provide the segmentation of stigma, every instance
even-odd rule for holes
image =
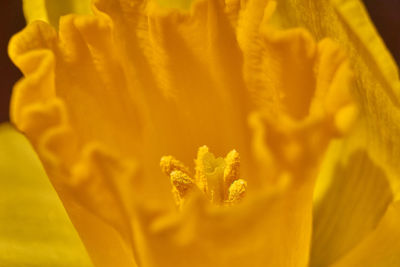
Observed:
[[[240,172],[240,158],[239,154],[236,150],[232,150],[227,154],[225,158],[220,157],[216,158],[209,150],[208,146],[201,146],[198,150],[197,157],[195,160],[195,173],[193,176],[187,167],[183,163],[171,156],[164,156],[161,158],[160,165],[162,172],[166,174],[170,179],[172,187],[172,191],[176,204],[180,209],[184,205],[191,192],[195,190],[199,190],[204,193],[211,203],[219,205],[231,206],[239,202],[245,197],[247,186],[247,182],[239,178]]]

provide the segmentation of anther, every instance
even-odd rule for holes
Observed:
[[[233,150],[229,152],[225,158],[226,166],[224,170],[224,191],[226,195],[228,194],[228,190],[230,186],[235,180],[239,179],[240,162],[240,158],[239,153],[235,150]]]
[[[203,192],[212,203],[220,205],[232,205],[244,198],[247,186],[247,182],[239,177],[240,160],[239,153],[235,150],[230,151],[224,159],[220,157],[216,158],[209,150],[207,146],[203,146],[198,149],[197,157],[195,160],[195,176],[192,178],[187,167],[181,162],[170,156],[165,156],[161,158],[160,164],[162,171],[170,177],[172,185],[172,189],[177,205],[181,208],[187,197],[195,186]]]
[[[237,179],[239,180],[236,180],[230,185],[228,194],[228,198],[227,203],[230,204],[234,204],[238,202],[244,198],[246,193],[247,186],[247,182],[246,181],[242,179]]]
[[[163,156],[160,161],[160,165],[161,169],[165,174],[169,176],[170,175],[172,171],[178,170],[189,175],[189,170],[183,163],[176,159],[172,156]]]
[[[190,189],[195,185],[193,180],[185,173],[181,171],[177,170],[175,170],[170,173],[171,184],[178,190],[180,197],[185,197]]]

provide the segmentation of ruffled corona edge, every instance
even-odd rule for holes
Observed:
[[[216,266],[245,266],[250,258],[257,265],[286,266],[293,263],[303,266],[308,262],[312,220],[312,194],[315,176],[311,171],[323,153],[330,139],[348,131],[357,115],[357,108],[351,101],[352,76],[347,58],[333,42],[326,39],[316,43],[308,32],[303,29],[276,30],[267,23],[275,7],[274,1],[196,1],[189,12],[161,9],[152,1],[114,1],[100,0],[94,3],[95,16],[83,16],[71,15],[61,18],[59,34],[45,22],[34,22],[11,40],[9,51],[10,56],[25,76],[14,88],[11,109],[12,122],[27,136],[38,153],[49,176],[96,265],[103,266],[159,266],[163,265],[186,266],[188,258],[200,267],[216,261],[214,257],[204,257],[206,251],[213,251],[220,255]],[[265,176],[278,174],[282,179],[272,182],[274,187],[252,197],[248,201],[229,210],[212,206],[196,195],[183,211],[166,215],[149,203],[145,204],[138,188],[149,172],[143,171],[144,161],[141,157],[150,141],[127,148],[132,150],[132,154],[127,153],[121,144],[127,144],[130,136],[133,143],[140,143],[142,134],[154,137],[142,128],[146,120],[162,121],[165,117],[155,117],[150,107],[160,105],[167,110],[171,106],[163,104],[166,99],[175,99],[176,103],[184,103],[178,113],[194,104],[189,97],[175,88],[187,84],[179,81],[182,75],[173,72],[185,68],[211,83],[216,83],[216,87],[204,88],[205,93],[211,92],[218,105],[229,108],[221,111],[222,117],[235,110],[232,121],[224,121],[222,129],[235,129],[238,118],[241,126],[246,125],[249,118],[250,126],[244,133],[238,133],[240,146],[251,150],[246,155],[257,162],[255,170]],[[305,94],[281,100],[282,95],[290,96],[298,88],[304,89]],[[109,109],[110,116],[101,112],[94,116],[88,111],[95,109]],[[265,138],[266,129],[270,130],[279,142]],[[112,135],[121,131],[127,132],[126,136],[106,136],[107,129]],[[272,173],[263,166],[266,161],[269,167],[280,162]],[[104,91],[104,99],[96,100],[99,88]],[[210,69],[201,59],[203,51],[205,60],[211,59]],[[300,177],[291,177],[305,165]],[[301,160],[306,153],[313,155],[305,162]],[[276,233],[276,228],[285,228],[283,235]],[[92,77],[84,78],[86,71],[95,73]],[[177,47],[168,38],[180,40]],[[275,91],[265,89],[271,82]],[[95,123],[106,126],[92,129]],[[292,80],[284,79],[288,71]],[[227,237],[232,242],[220,243]],[[204,99],[204,95],[198,94],[196,99]],[[94,102],[78,100],[94,98]],[[236,110],[243,102],[244,110]],[[226,138],[233,144],[238,140]],[[134,101],[141,96],[145,101]],[[205,45],[198,43],[203,37]],[[185,122],[184,118],[178,117],[178,121]],[[216,132],[221,132],[215,122]],[[204,76],[199,70],[206,71]]]

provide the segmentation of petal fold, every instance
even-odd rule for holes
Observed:
[[[393,198],[392,190],[388,181],[385,171],[374,163],[364,150],[358,149],[348,151],[344,143],[336,141],[331,147],[328,153],[318,178],[320,183],[324,180],[331,180],[326,191],[318,202],[314,208],[313,221],[313,234],[310,266],[329,266],[345,255],[374,230],[377,226]]]
[[[394,267],[400,265],[400,231],[399,227],[400,223],[400,202],[396,201],[391,204],[376,229],[368,236],[355,248],[350,253],[331,266],[338,267],[342,266],[367,267],[380,267],[378,266]]]

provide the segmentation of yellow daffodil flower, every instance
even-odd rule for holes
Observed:
[[[81,11],[57,19],[60,15],[73,11],[77,1],[70,1],[70,9],[52,12],[50,1],[30,1],[42,8],[27,18],[41,19],[32,22],[10,41],[9,55],[25,76],[14,88],[11,106],[11,119],[18,129],[26,135],[36,151],[73,224],[78,232],[95,266],[181,267],[194,266],[242,267],[247,266],[400,266],[400,164],[400,142],[397,137],[400,132],[400,84],[397,67],[375,30],[359,0],[302,1],[288,0],[216,0],[176,1],[173,5],[163,0],[94,0],[91,13],[82,7]],[[26,3],[25,12],[30,15],[30,8]]]

